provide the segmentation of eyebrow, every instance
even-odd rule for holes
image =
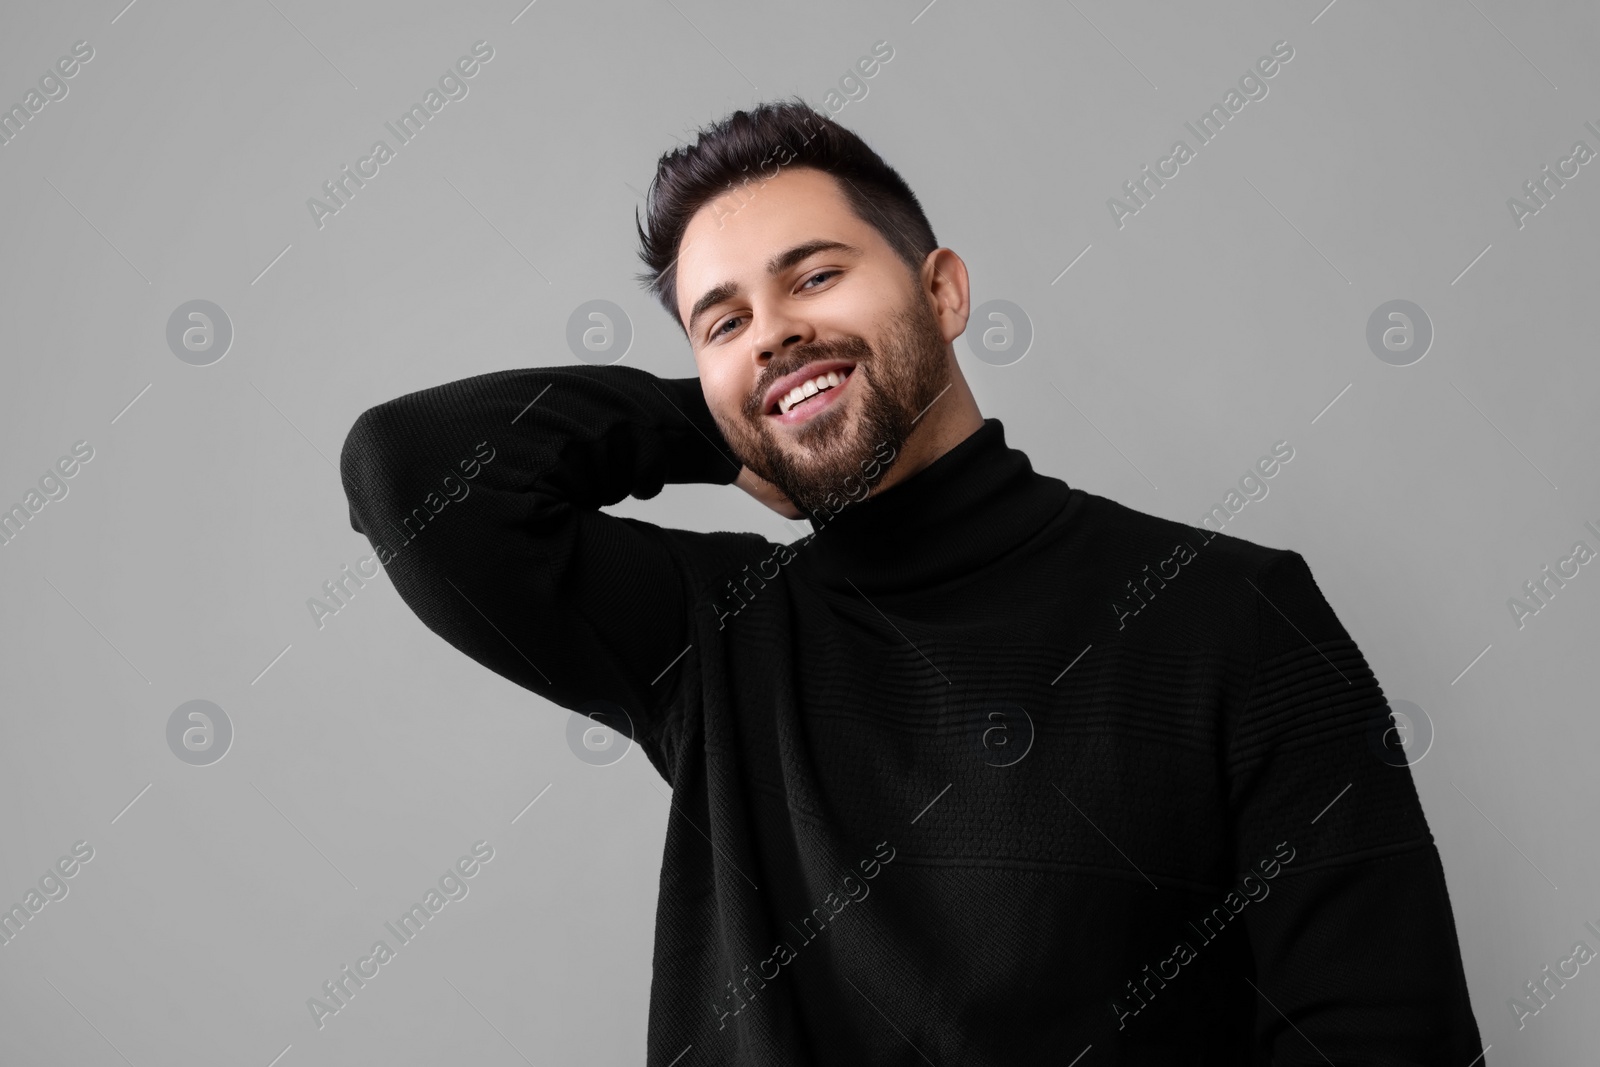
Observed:
[[[775,277],[813,255],[823,252],[837,252],[856,257],[864,255],[859,248],[841,241],[826,239],[815,239],[794,246],[771,257],[767,264],[767,275]],[[691,335],[695,332],[696,323],[707,310],[739,294],[740,288],[736,282],[726,281],[705,292],[696,302],[689,317],[688,331]]]

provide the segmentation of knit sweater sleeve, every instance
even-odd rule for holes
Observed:
[[[664,379],[630,366],[574,366],[494,371],[405,395],[364,411],[347,435],[339,463],[353,529],[368,537],[401,598],[430,629],[484,666],[563,707],[586,712],[595,699],[619,703],[633,719],[633,737],[650,737],[673,709],[677,690],[670,667],[686,648],[690,591],[681,550],[691,539],[717,536],[669,529],[599,511],[625,497],[652,498],[668,483],[732,483],[739,469],[705,403],[698,378]]]
[[[1256,574],[1257,654],[1255,673],[1228,755],[1228,772],[1236,871],[1254,871],[1256,888],[1243,912],[1255,966],[1256,1039],[1263,1061],[1281,1065],[1351,1063],[1464,1066],[1483,1050],[1470,1002],[1442,865],[1404,758],[1382,758],[1381,739],[1391,720],[1383,690],[1296,552],[1279,551]]]

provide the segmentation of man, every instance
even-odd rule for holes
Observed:
[[[618,726],[674,788],[660,887],[649,1027],[649,1064],[1435,1064],[1465,1067],[1480,1054],[1443,872],[1408,770],[1371,743],[1390,722],[1382,690],[1298,555],[1142,514],[1038,472],[977,407],[953,353],[970,311],[966,265],[935,238],[904,180],[854,135],[797,102],[737,112],[660,161],[640,235],[651,289],[687,334],[699,375],[665,380],[623,365],[496,371],[397,398],[360,416],[341,456],[353,527],[370,537],[400,594],[430,628],[482,664],[558,705]],[[750,533],[695,533],[605,514],[601,507],[687,481],[737,485],[784,515],[810,518],[813,534],[787,546]],[[458,455],[481,454],[468,500],[430,522],[428,498]]]

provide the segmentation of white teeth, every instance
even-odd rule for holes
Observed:
[[[779,398],[778,404],[780,413],[785,413],[799,402],[820,392],[838,386],[844,379],[844,375],[834,370],[805,382],[791,390],[787,395]]]

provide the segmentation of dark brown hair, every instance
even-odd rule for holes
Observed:
[[[683,330],[676,303],[676,261],[687,224],[703,205],[734,189],[741,181],[770,179],[786,166],[809,166],[834,176],[854,213],[879,232],[914,274],[938,244],[917,198],[900,175],[855,134],[795,97],[792,102],[764,103],[747,112],[740,110],[698,131],[694,144],[675,148],[661,156],[646,199],[647,232],[636,216],[641,258],[650,269],[636,276]]]

